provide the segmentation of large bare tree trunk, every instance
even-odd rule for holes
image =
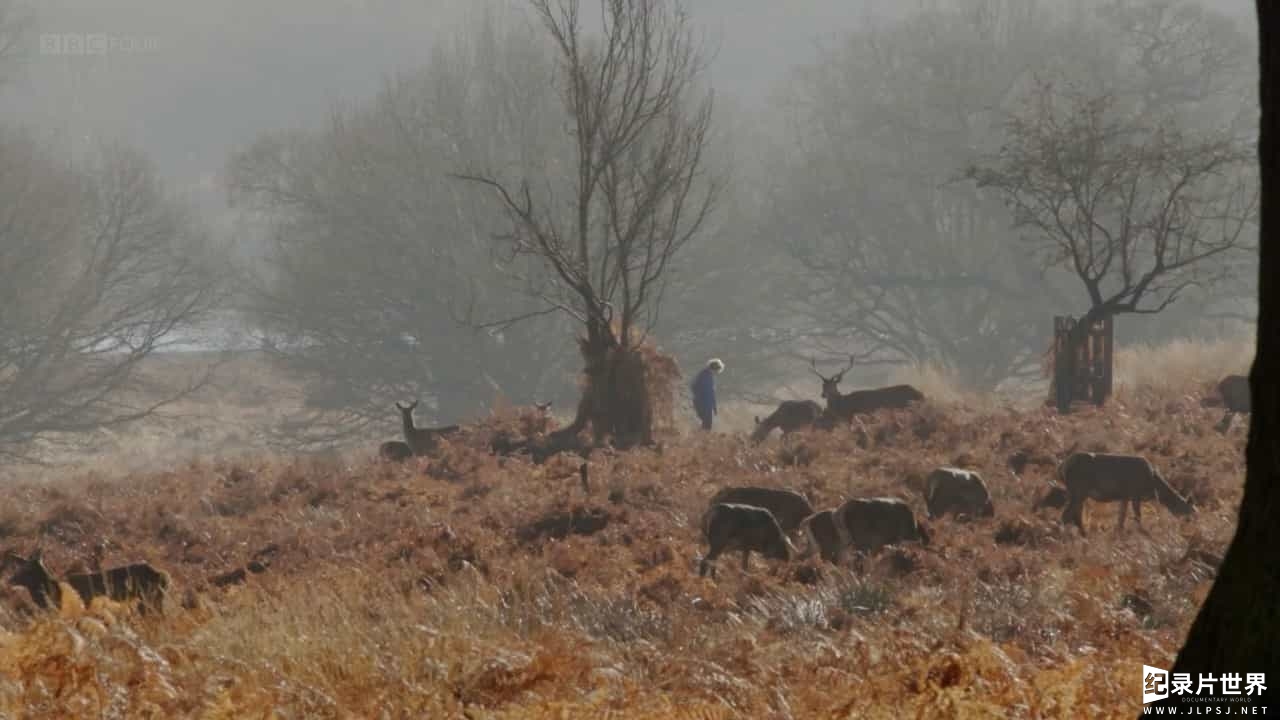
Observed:
[[[646,378],[645,360],[639,351],[626,343],[620,343],[613,330],[606,324],[599,326],[589,326],[587,337],[580,338],[580,347],[584,360],[585,385],[574,422],[560,433],[573,436],[590,424],[597,445],[609,436],[616,447],[627,448],[638,444],[651,444],[653,439],[653,416]]]
[[[1223,561],[1214,584],[1189,633],[1171,671],[1193,673],[1267,673],[1264,703],[1280,686],[1280,557],[1275,549],[1280,546],[1280,369],[1280,219],[1280,87],[1280,4],[1274,0],[1257,0],[1261,72],[1259,161],[1261,177],[1261,213],[1259,295],[1256,356],[1250,373],[1251,421],[1246,453],[1247,473],[1236,533]]]

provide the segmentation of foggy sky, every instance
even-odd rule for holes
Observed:
[[[457,27],[476,6],[464,0],[64,0],[38,0],[32,4],[38,17],[19,76],[0,93],[0,108],[7,120],[28,122],[64,138],[73,148],[87,147],[94,138],[122,138],[146,150],[173,185],[215,215],[224,201],[216,179],[229,153],[265,130],[316,126],[335,101],[358,101],[376,92],[385,74],[424,65],[436,38]],[[815,41],[859,25],[866,17],[911,9],[924,0],[694,0],[688,4],[716,52],[711,75],[718,94],[746,103],[760,100],[783,80],[788,69],[811,58]],[[40,35],[106,34],[112,46],[104,56],[54,55]],[[1250,19],[1252,0],[1216,0],[1217,8]]]

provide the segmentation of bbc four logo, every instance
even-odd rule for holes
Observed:
[[[44,33],[39,36],[39,51],[41,55],[58,56],[99,56],[117,54],[153,53],[161,49],[158,40],[154,37],[127,35],[116,35],[105,33]]]

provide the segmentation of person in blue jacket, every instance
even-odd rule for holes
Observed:
[[[691,385],[694,408],[700,419],[704,430],[711,430],[713,418],[717,411],[715,395],[715,375],[723,371],[724,365],[718,358],[710,359],[705,368],[699,372]]]

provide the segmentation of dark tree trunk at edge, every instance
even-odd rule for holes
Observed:
[[[1236,533],[1223,561],[1213,586],[1192,627],[1171,671],[1194,673],[1267,673],[1263,705],[1280,706],[1280,474],[1280,336],[1280,196],[1280,79],[1280,1],[1257,0],[1260,59],[1260,126],[1259,155],[1261,186],[1261,209],[1259,299],[1256,356],[1249,375],[1252,412],[1246,455],[1247,473]]]

